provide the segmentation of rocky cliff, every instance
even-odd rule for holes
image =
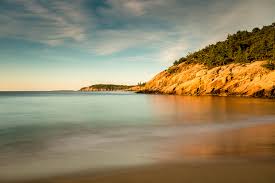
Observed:
[[[265,63],[265,61],[259,61],[247,64],[231,64],[212,68],[208,68],[201,64],[189,64],[183,63],[173,66],[157,75],[144,86],[138,89],[139,92],[148,93],[176,94],[179,95],[210,95],[229,96],[233,95],[238,96],[264,97],[275,98],[275,72],[261,66]]]

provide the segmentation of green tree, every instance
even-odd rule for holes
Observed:
[[[258,60],[266,60],[270,59],[275,60],[275,27],[275,23],[261,28],[254,28],[251,32],[245,31],[238,31],[237,33],[228,35],[225,41],[218,42],[215,44],[209,45],[202,49],[194,53],[190,53],[185,57],[179,59],[174,62],[174,65],[177,65],[183,62],[190,63],[199,63],[204,64],[211,67],[215,66],[228,64],[234,62],[250,62]]]

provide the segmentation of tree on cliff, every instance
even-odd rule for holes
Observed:
[[[261,29],[255,27],[251,32],[245,31],[239,31],[233,35],[229,35],[225,41],[219,42],[208,46],[203,49],[193,53],[189,54],[185,57],[181,58],[173,63],[177,65],[183,62],[192,63],[201,63],[211,67],[214,66],[225,65],[229,63],[246,63],[258,60],[275,60],[275,23],[271,24],[273,25],[265,26]]]

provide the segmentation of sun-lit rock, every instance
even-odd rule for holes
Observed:
[[[214,67],[209,69],[203,65],[199,64],[187,64],[183,63],[173,67],[173,69],[169,71],[169,69],[158,74],[143,87],[138,88],[138,91],[142,92],[170,94],[187,95],[211,95],[228,96],[232,95],[260,97],[268,97],[275,98],[275,72],[262,67],[265,61],[257,61],[249,64],[231,64],[223,66]]]

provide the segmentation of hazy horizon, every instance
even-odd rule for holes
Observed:
[[[79,0],[57,1],[51,0],[47,1],[39,0],[2,0],[0,4],[0,21],[2,25],[0,29],[0,74],[0,91],[40,91],[63,90],[77,90],[87,85],[102,83],[135,85],[139,82],[147,81],[157,73],[173,63],[177,59],[216,41],[224,40],[228,34],[232,34],[239,30],[250,30],[255,27],[260,27],[270,24],[275,21],[275,0],[242,0],[238,1],[214,0],[173,0],[169,1],[161,0]]]

